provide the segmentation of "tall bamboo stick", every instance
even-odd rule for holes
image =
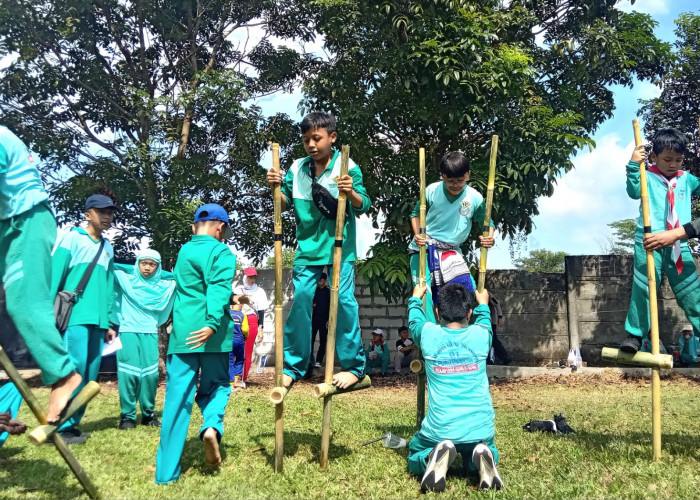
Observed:
[[[426,237],[426,191],[425,152],[425,148],[419,148],[419,167],[420,189],[419,224],[419,232],[422,236]],[[419,430],[425,417],[426,401],[426,376],[422,354],[419,349],[417,358],[421,363],[420,371],[417,372],[417,398],[416,425]],[[426,282],[426,245],[419,246],[419,284],[425,286]],[[426,300],[424,297],[423,302],[423,308],[426,309]]]
[[[274,207],[275,274],[275,385],[279,388],[283,388],[284,350],[283,317],[282,306],[283,302],[282,275],[282,231],[281,208],[281,184],[276,184],[273,189]],[[274,468],[275,472],[282,472],[283,468],[284,436],[284,398],[285,390],[275,407],[275,435]],[[279,143],[272,143],[273,167],[274,171],[280,172]]]
[[[47,417],[36,398],[27,384],[16,369],[4,350],[0,346],[0,364],[10,379],[14,384],[41,425],[48,425]],[[95,499],[101,498],[98,490],[60,435],[57,433],[53,435],[53,442],[56,448],[84,489],[90,498]]]
[[[482,236],[488,237],[490,233],[490,225],[494,188],[496,163],[498,144],[498,135],[493,135],[491,147],[486,202]],[[487,266],[487,261],[488,249],[482,246],[479,270],[478,283],[478,291],[484,291],[485,277]]]
[[[657,292],[654,252],[649,250],[646,254],[650,309],[651,331],[650,335],[652,355],[659,355],[659,338]],[[661,460],[661,406],[660,383],[660,367],[652,367],[652,427],[653,461]],[[644,233],[652,233],[650,214],[648,189],[645,164],[642,160],[640,167],[641,201]],[[642,142],[640,129],[638,120],[634,118],[633,123],[635,146],[639,146]]]
[[[333,381],[333,372],[335,361],[335,347],[339,293],[339,285],[342,260],[342,251],[347,195],[343,192],[339,192],[336,222],[335,240],[329,314],[329,320],[327,337],[325,365],[325,383],[332,385]],[[327,469],[330,443],[331,405],[333,395],[328,395],[323,398],[322,440],[320,464],[322,469]],[[341,152],[341,177],[347,174],[349,159],[349,146],[343,145]]]

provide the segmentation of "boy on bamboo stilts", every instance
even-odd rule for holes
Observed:
[[[442,282],[435,283],[435,276],[444,276],[440,271],[440,262],[457,261],[463,256],[460,247],[468,238],[474,221],[478,224],[482,224],[485,214],[485,199],[479,192],[467,185],[470,178],[470,162],[462,152],[447,152],[441,160],[439,168],[442,180],[426,187],[426,235],[420,235],[420,201],[417,202],[411,216],[411,221],[414,237],[409,246],[410,265],[414,286],[419,281],[419,246],[428,245],[426,256],[426,282],[429,288],[426,297],[426,311],[429,320],[434,322],[435,318],[431,286],[443,286]],[[471,292],[476,288],[466,263],[458,263],[465,271],[455,278],[466,285]],[[494,225],[491,220],[489,237],[479,236],[480,244],[488,249],[494,245]],[[452,269],[459,268],[453,265]]]
[[[42,382],[51,388],[47,412],[48,422],[55,422],[82,380],[67,352],[60,334],[56,328],[51,291],[51,252],[55,242],[57,228],[54,214],[48,203],[48,195],[43,187],[35,159],[22,141],[6,127],[0,125],[0,282],[5,291],[6,310],[42,372]],[[0,397],[0,407],[7,408],[19,407],[21,400],[16,388],[8,386]]]
[[[181,248],[174,271],[176,290],[173,312],[173,325],[168,346],[166,388],[155,476],[156,484],[168,484],[179,479],[181,468],[180,462],[189,427],[193,400],[197,402],[204,418],[198,435],[204,444],[205,460],[208,466],[217,467],[221,462],[219,446],[223,433],[224,412],[231,392],[229,381],[229,354],[232,349],[233,331],[230,327],[229,303],[237,258],[223,241],[232,238],[228,215],[221,205],[210,203],[202,206],[195,212],[192,240]]]
[[[139,254],[134,265],[115,264],[116,291],[111,333],[115,336],[118,329],[122,347],[117,353],[117,370],[121,412],[119,428],[123,430],[134,428],[136,423],[136,406],[139,401],[141,408],[141,424],[156,427],[161,426],[155,411],[155,402],[159,376],[158,328],[168,320],[173,306],[175,286],[172,273],[164,273],[161,268],[161,256],[155,249],[146,249]]]
[[[676,129],[667,128],[657,131],[652,140],[651,164],[647,169],[647,179],[652,232],[666,231],[681,231],[691,220],[692,196],[700,195],[700,179],[681,169],[686,149],[686,137]],[[692,255],[686,241],[676,240],[670,247],[661,247],[646,243],[647,248],[654,251],[657,288],[661,282],[661,273],[666,274],[679,306],[683,309],[696,334],[700,334],[700,282]],[[620,350],[633,354],[640,350],[642,338],[650,329],[649,293],[646,262],[645,233],[640,211],[635,236],[634,269],[631,300],[625,324],[628,335],[620,345]],[[641,199],[639,164],[647,159],[644,145],[635,148],[627,167],[627,193],[633,199]]]
[[[342,371],[334,375],[333,382],[338,388],[347,388],[365,376],[365,358],[359,325],[358,306],[354,296],[356,248],[356,217],[368,211],[371,203],[363,184],[360,168],[350,159],[348,174],[340,178],[341,159],[339,151],[332,149],[337,137],[335,117],[324,113],[309,113],[300,124],[304,147],[309,156],[295,161],[283,179],[279,172],[268,170],[267,179],[271,185],[282,183],[282,209],[293,208],[297,225],[296,233],[298,247],[293,266],[294,301],[284,328],[284,386],[289,387],[307,373],[311,353],[313,296],[325,266],[329,266],[328,274],[332,275],[333,255],[338,193],[345,192],[348,200],[342,251],[342,265],[340,273],[336,342],[336,352]]]
[[[100,194],[94,194],[87,198],[85,205],[85,217],[88,224],[84,227],[74,228],[63,236],[53,254],[51,297],[55,297],[61,290],[75,290],[93,261],[97,257],[96,263],[83,292],[79,295],[70,315],[68,326],[63,336],[64,344],[71,358],[82,378],[82,382],[73,395],[77,394],[88,381],[96,381],[101,363],[101,355],[104,341],[111,341],[114,337],[109,333],[111,312],[114,298],[114,251],[109,241],[102,234],[111,227],[117,207],[111,197]],[[91,433],[83,433],[78,427],[84,415],[86,406],[79,410],[60,427],[59,434],[69,444],[84,444]]]

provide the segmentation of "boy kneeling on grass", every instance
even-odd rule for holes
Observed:
[[[415,475],[422,475],[421,491],[443,491],[446,486],[446,474],[458,452],[462,455],[465,470],[470,473],[479,473],[479,489],[501,489],[503,483],[497,471],[498,452],[495,446],[494,412],[486,372],[486,360],[491,346],[492,334],[488,304],[489,296],[487,291],[475,292],[477,307],[473,309],[476,321],[469,327],[469,321],[472,314],[472,296],[463,284],[447,284],[439,292],[438,309],[440,325],[427,321],[422,300],[427,290],[427,286],[417,285],[408,304],[410,334],[423,353],[427,377],[429,402],[428,412],[419,431],[415,434],[409,445],[408,470]]]

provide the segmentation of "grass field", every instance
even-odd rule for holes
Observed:
[[[218,472],[205,467],[201,443],[196,436],[202,417],[195,408],[182,462],[184,473],[179,482],[166,487],[154,484],[155,458],[159,436],[157,429],[142,426],[130,431],[118,431],[119,403],[116,382],[103,383],[103,391],[89,406],[81,429],[94,433],[86,445],[71,447],[105,498],[419,498],[419,482],[406,471],[406,450],[386,450],[379,442],[362,448],[360,444],[390,431],[408,439],[415,430],[415,384],[411,376],[376,380],[371,390],[334,397],[330,466],[326,472],[319,469],[321,403],[312,397],[310,384],[298,384],[287,399],[284,475],[272,472],[274,410],[267,398],[272,380],[259,378],[249,389],[232,395],[228,408],[222,448],[224,463]],[[663,461],[651,463],[651,401],[649,379],[626,379],[608,372],[600,376],[564,375],[498,383],[491,387],[496,413],[496,443],[501,455],[500,472],[506,488],[498,493],[477,491],[466,477],[450,476],[445,493],[424,495],[429,498],[700,498],[700,444],[698,382],[676,376],[662,381]],[[11,437],[0,451],[0,498],[66,498],[84,495],[79,485],[52,446],[31,446],[25,436]],[[548,419],[561,411],[577,434],[560,436],[524,432],[521,427],[532,419]],[[37,423],[24,404],[19,415],[32,427]],[[36,393],[45,402],[49,391],[39,388]],[[163,407],[161,386],[157,408]]]

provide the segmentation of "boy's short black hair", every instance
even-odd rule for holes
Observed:
[[[462,283],[451,283],[442,287],[438,294],[438,308],[441,318],[448,322],[461,322],[467,319],[469,313],[472,309],[472,295]]]
[[[462,152],[456,151],[454,152],[448,152],[442,157],[439,168],[440,173],[449,178],[459,178],[470,172],[470,163],[467,157]]]
[[[398,328],[398,332],[399,334],[404,331],[408,331],[409,330],[407,326],[404,325]]]
[[[303,119],[300,124],[301,133],[303,134],[312,129],[319,128],[325,128],[329,134],[336,132],[336,119],[332,115],[321,112],[313,112],[306,115]]]
[[[679,154],[685,154],[687,145],[687,139],[679,130],[672,128],[663,128],[656,132],[652,139],[652,149],[654,154],[659,155],[666,149],[668,149]]]

